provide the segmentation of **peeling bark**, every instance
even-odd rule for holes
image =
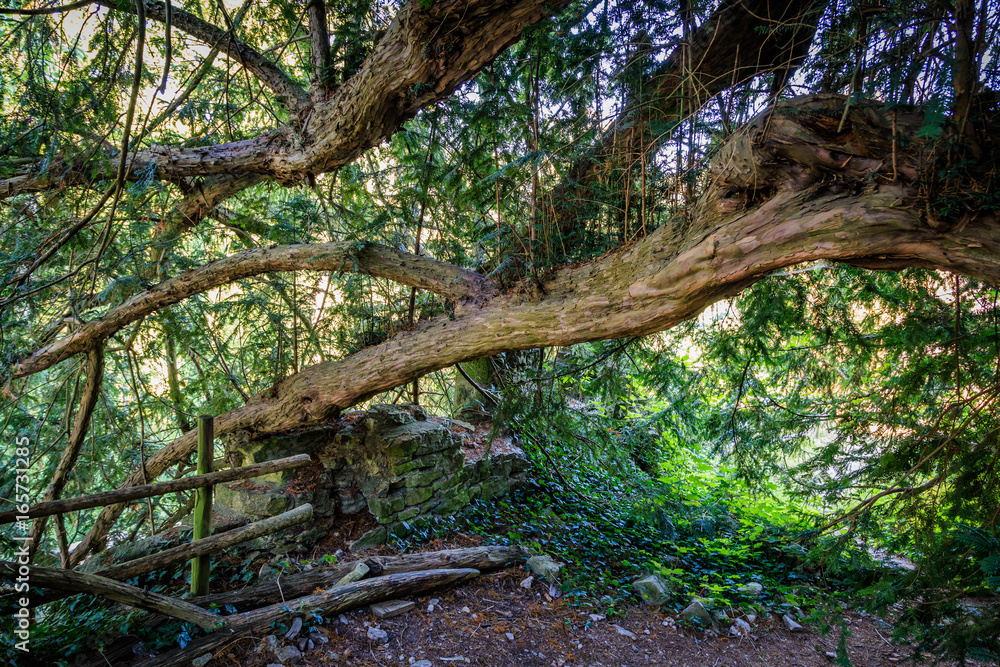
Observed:
[[[342,242],[318,244],[302,244],[250,250],[206,264],[160,283],[151,289],[133,296],[123,304],[80,327],[71,334],[38,350],[17,364],[12,370],[12,377],[20,377],[38,372],[74,355],[92,348],[129,324],[191,296],[235,281],[270,272],[304,270],[346,273],[356,272],[385,278],[433,292],[464,303],[470,303],[488,298],[493,292],[490,282],[484,276],[458,266],[393,249],[379,244]]]
[[[629,164],[637,162],[640,154],[657,148],[673,136],[661,127],[693,116],[717,94],[762,74],[795,69],[806,55],[827,0],[726,0],[691,36],[688,42],[679,44],[643,87],[650,91],[650,100],[637,100],[607,129],[592,151],[574,164],[561,184],[552,191],[555,225],[564,235],[586,218],[593,202],[593,182],[615,158]]]
[[[841,133],[837,129],[846,99],[830,95],[792,99],[760,114],[722,148],[711,170],[713,182],[695,208],[692,224],[660,227],[635,245],[593,262],[556,271],[537,291],[514,291],[468,309],[454,318],[439,318],[340,360],[320,363],[289,377],[237,409],[216,417],[217,434],[246,429],[255,438],[328,421],[347,407],[433,371],[505,350],[517,350],[643,335],[664,330],[694,316],[715,301],[733,295],[772,272],[796,263],[823,260],[878,267],[918,266],[959,272],[1000,285],[1000,226],[994,214],[980,215],[955,228],[934,227],[923,216],[924,207],[916,186],[892,180],[892,113],[872,106],[852,105]],[[195,433],[190,431],[151,457],[146,467],[154,477],[194,449]],[[80,550],[99,547],[120,509],[106,508]],[[915,173],[924,147],[913,141],[896,162],[900,173]],[[912,135],[921,114],[899,112],[897,133]],[[137,472],[124,485],[139,484]]]

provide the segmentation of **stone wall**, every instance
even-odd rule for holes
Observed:
[[[279,514],[302,503],[312,502],[317,523],[295,539],[300,544],[320,539],[335,517],[369,510],[380,526],[353,543],[352,551],[381,545],[390,535],[405,536],[433,516],[452,515],[476,499],[494,499],[522,480],[528,466],[522,452],[508,445],[492,455],[473,454],[467,457],[462,436],[452,420],[428,416],[416,406],[378,405],[363,413],[353,413],[329,426],[249,444],[232,438],[225,443],[231,457],[247,464],[303,453],[311,454],[315,463],[308,468],[216,487],[215,501],[253,519]]]

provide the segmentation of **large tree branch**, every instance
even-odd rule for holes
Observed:
[[[489,280],[482,275],[451,264],[393,249],[379,244],[360,242],[291,245],[249,250],[207,264],[160,283],[151,289],[133,296],[128,301],[80,327],[70,335],[60,339],[31,354],[12,369],[12,376],[19,377],[38,372],[78,353],[91,349],[129,324],[189,297],[229,283],[266,273],[301,270],[319,271],[356,272],[385,278],[466,302],[482,301],[492,295],[493,289]]]
[[[308,14],[310,37],[310,46],[313,68],[313,79],[314,95],[323,93],[331,81],[331,56],[325,4],[325,0],[309,0],[307,10]]]
[[[718,93],[765,73],[794,70],[806,55],[827,0],[725,0],[706,22],[693,32],[687,42],[681,42],[643,86],[649,99],[637,99],[606,129],[594,148],[572,166],[563,182],[551,193],[557,229],[566,234],[581,220],[589,219],[593,206],[593,184],[608,162],[616,159],[626,164],[636,162],[640,153],[656,150],[672,136],[667,127],[695,114]]]
[[[212,47],[217,47],[232,59],[238,62],[276,94],[294,113],[309,104],[309,94],[276,65],[256,50],[241,41],[229,31],[219,28],[176,6],[172,6],[171,19],[172,27],[183,31]],[[153,0],[146,0],[145,5],[146,17],[161,22],[166,20],[166,3]],[[109,0],[95,0],[96,4],[118,11],[131,11],[125,5]]]
[[[300,122],[249,139],[201,147],[154,146],[137,152],[129,168],[132,176],[153,168],[158,179],[179,183],[188,178],[223,175],[236,179],[252,174],[287,185],[301,184],[311,175],[324,173],[349,163],[366,150],[388,138],[421,109],[450,95],[519,38],[522,30],[568,5],[570,0],[440,0],[424,8],[420,2],[406,3],[374,50],[356,74],[302,115]],[[86,183],[114,174],[110,160],[105,158],[81,164],[60,162],[40,173],[36,164],[21,173],[0,181],[0,197]],[[151,17],[163,9],[160,3],[146,4]]]
[[[929,267],[957,271],[1000,285],[1000,225],[993,214],[984,214],[951,231],[938,230],[924,220],[917,187],[891,182],[892,113],[872,107],[852,107],[842,133],[837,130],[845,99],[827,96],[789,101],[755,119],[721,151],[712,173],[714,181],[694,212],[695,223],[687,227],[664,226],[622,252],[591,263],[558,271],[542,285],[541,297],[522,292],[499,297],[456,318],[439,318],[340,360],[320,363],[289,377],[241,407],[216,418],[217,434],[246,430],[255,438],[324,422],[351,405],[433,371],[498,352],[643,335],[666,329],[694,316],[711,303],[734,294],[772,272],[796,263],[819,260]],[[158,452],[146,464],[154,477],[193,449],[197,435],[191,431]],[[75,557],[100,544],[121,509],[106,508]],[[897,133],[913,133],[923,120],[919,113],[899,114]],[[918,164],[921,147],[915,141],[898,165]],[[141,479],[134,473],[124,484],[136,485]]]

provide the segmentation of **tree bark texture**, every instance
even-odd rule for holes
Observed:
[[[555,227],[564,235],[591,217],[593,206],[593,181],[615,162],[636,165],[642,153],[654,151],[674,136],[664,126],[691,117],[720,92],[765,73],[794,70],[806,55],[827,0],[726,0],[688,39],[677,46],[642,87],[647,92],[644,98],[632,100],[628,108],[604,132],[594,149],[573,165],[565,178],[551,193]]]
[[[330,616],[361,606],[459,583],[478,576],[480,571],[473,569],[443,569],[395,574],[356,582],[336,587],[323,592],[223,618],[223,628],[208,636],[194,640],[187,648],[174,650],[141,663],[137,667],[168,667],[190,663],[190,660],[246,634],[265,632],[276,624],[311,613]]]
[[[307,182],[310,175],[326,173],[355,160],[360,154],[392,136],[401,125],[423,108],[449,96],[519,38],[523,29],[571,4],[567,0],[438,0],[432,3],[412,2],[405,3],[372,53],[352,77],[311,104],[307,93],[279,70],[273,71],[262,62],[257,62],[248,47],[236,40],[227,43],[227,32],[206,24],[181,28],[228,53],[284,99],[296,113],[293,123],[252,138],[202,147],[155,146],[137,151],[128,168],[133,178],[153,170],[158,179],[190,187],[188,180],[220,176],[236,181],[245,178],[265,179],[292,186]],[[114,175],[117,164],[109,155],[81,164],[52,161],[0,181],[0,197],[84,183]],[[164,9],[161,2],[146,2],[147,16],[156,19]]]
[[[514,290],[469,307],[456,316],[430,320],[383,343],[335,361],[327,361],[302,370],[215,420],[219,435],[243,429],[255,438],[325,422],[347,407],[433,371],[505,350],[517,350],[644,335],[666,329],[694,316],[715,301],[733,295],[772,272],[796,263],[820,260],[845,262],[873,268],[927,267],[959,272],[993,283],[1000,283],[1000,227],[993,212],[973,216],[963,225],[943,225],[927,219],[919,185],[909,184],[920,176],[927,148],[915,136],[924,119],[918,110],[897,112],[897,135],[914,138],[905,149],[898,149],[897,169],[906,180],[892,180],[892,112],[873,105],[852,105],[841,131],[837,131],[846,100],[840,96],[822,95],[786,100],[760,114],[723,146],[710,171],[712,184],[693,210],[692,222],[662,226],[634,245],[593,262],[557,270],[536,289]],[[194,434],[189,432],[155,454],[146,464],[153,476],[194,449]],[[107,507],[79,550],[98,546],[120,509]],[[126,486],[141,481],[133,473]]]
[[[266,582],[242,589],[193,598],[191,602],[202,607],[213,605],[221,607],[232,606],[242,610],[250,609],[305,595],[318,588],[329,589],[362,562],[369,567],[369,577],[437,569],[473,569],[481,571],[490,571],[525,562],[532,555],[525,549],[518,546],[488,546],[391,556],[378,556],[339,564],[329,568],[318,568],[281,578],[280,582]]]
[[[211,629],[219,624],[221,618],[189,602],[150,592],[102,576],[77,572],[70,570],[29,566],[29,578],[33,586],[38,586],[66,593],[84,593],[109,599],[130,606],[161,614],[195,624],[204,629]],[[0,575],[13,579],[18,573],[19,565],[12,562],[0,562]]]

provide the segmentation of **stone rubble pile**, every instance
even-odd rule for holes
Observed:
[[[529,464],[521,453],[504,453],[466,462],[462,439],[451,434],[448,419],[429,417],[417,406],[377,405],[339,429],[326,427],[252,443],[240,442],[238,435],[225,442],[228,451],[245,465],[308,452],[323,468],[310,488],[289,490],[297,471],[279,473],[247,483],[216,486],[215,502],[253,519],[274,516],[303,503],[312,503],[317,519],[327,519],[369,510],[380,525],[351,544],[352,552],[382,545],[390,536],[402,537],[422,528],[432,517],[455,514],[475,499],[492,500],[522,481]],[[322,537],[325,531],[318,525],[295,536],[290,544],[265,546],[276,554],[312,543]]]

